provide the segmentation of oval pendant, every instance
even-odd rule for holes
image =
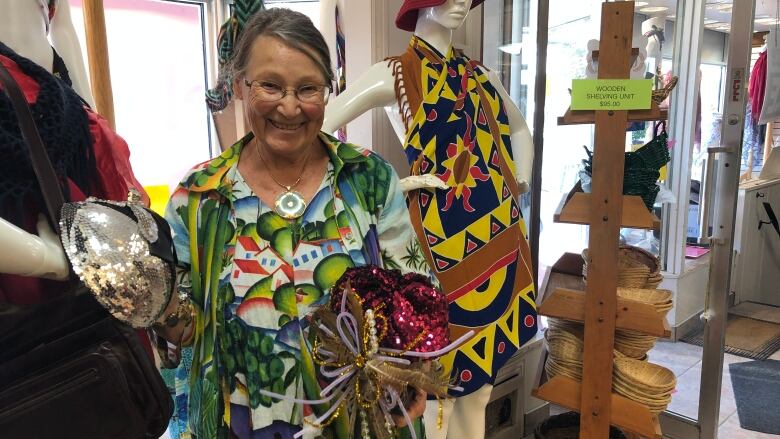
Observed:
[[[302,195],[298,191],[290,190],[280,194],[275,201],[275,210],[283,219],[295,219],[303,215],[306,207],[306,203]]]

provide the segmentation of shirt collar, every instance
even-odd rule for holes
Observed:
[[[250,132],[217,157],[203,164],[184,181],[183,186],[192,192],[202,192],[215,191],[232,200],[233,179],[231,170],[236,168],[240,154],[244,146],[254,138],[254,134]],[[333,166],[334,172],[334,180],[337,181],[341,170],[347,165],[364,162],[367,158],[369,151],[349,143],[343,142],[328,134],[320,132],[318,136],[326,147],[326,151]]]

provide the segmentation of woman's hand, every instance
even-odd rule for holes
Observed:
[[[415,395],[411,404],[405,407],[410,420],[413,420],[423,415],[426,405],[427,393],[421,389],[415,388]],[[392,414],[392,417],[397,427],[401,428],[407,426],[406,419],[403,415]]]

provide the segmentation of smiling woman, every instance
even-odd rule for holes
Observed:
[[[340,408],[339,403],[295,404],[295,400],[321,400],[321,383],[328,382],[315,371],[308,325],[311,313],[328,301],[331,289],[347,268],[369,264],[428,274],[417,243],[393,167],[375,154],[322,133],[323,115],[333,79],[329,53],[323,38],[304,14],[276,7],[257,13],[248,21],[221,78],[241,100],[242,114],[250,132],[219,156],[190,170],[174,193],[165,216],[173,230],[182,277],[190,280],[195,317],[191,323],[159,331],[172,343],[183,346],[182,358],[191,359],[177,365],[177,416],[170,431],[204,438],[223,437],[352,437],[354,414]],[[420,391],[416,403],[407,408],[412,419],[419,417],[425,406],[425,393]],[[340,413],[331,424],[319,425],[314,421],[326,413]],[[287,397],[279,400],[269,397],[268,392]],[[421,438],[421,421],[414,426]]]

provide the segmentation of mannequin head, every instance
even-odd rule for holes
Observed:
[[[454,30],[460,27],[464,21],[469,11],[472,0],[449,0],[437,6],[425,8],[418,11],[418,21],[422,19],[426,20],[430,20],[437,23],[443,27],[450,30]]]
[[[396,26],[403,30],[414,31],[419,18],[432,21],[447,29],[452,30],[457,29],[463,22],[469,10],[481,4],[484,0],[405,0],[396,18]]]

